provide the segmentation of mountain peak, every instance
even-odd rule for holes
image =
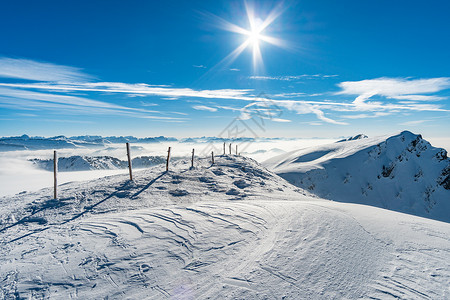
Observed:
[[[364,134],[358,134],[352,137],[347,138],[339,140],[338,142],[337,140],[337,143],[341,142],[350,141],[357,140],[361,139],[368,138],[368,136]]]
[[[352,143],[337,143],[293,151],[268,160],[263,164],[293,184],[310,191],[320,197],[339,201],[371,205],[450,222],[450,182],[450,163],[445,149],[435,148],[419,134],[415,134],[409,131],[404,131],[399,134],[387,137],[355,139]]]

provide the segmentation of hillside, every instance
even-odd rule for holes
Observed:
[[[433,147],[419,135],[406,131],[396,135],[383,137],[350,139],[327,145],[297,150],[274,157],[262,163],[267,167],[291,183],[306,190],[320,197],[337,201],[365,204],[450,222],[450,161],[445,150]]]
[[[214,166],[206,159],[198,160],[194,168],[189,168],[189,161],[175,161],[167,173],[159,166],[137,172],[132,183],[125,174],[94,180],[61,185],[59,200],[51,200],[51,190],[47,189],[0,199],[0,298],[54,298],[97,299],[102,298],[125,299],[308,299],[363,298],[388,299],[405,298],[444,299],[450,297],[448,286],[450,275],[450,224],[362,205],[339,203],[313,197],[248,158],[232,156],[217,157]]]

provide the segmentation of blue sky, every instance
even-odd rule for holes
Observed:
[[[258,1],[23,1],[3,1],[0,11],[0,126],[2,136],[24,134],[45,136],[90,134],[94,135],[175,136],[218,136],[238,117],[248,126],[258,124],[258,131],[245,134],[272,137],[336,137],[363,133],[373,136],[407,129],[427,136],[448,138],[450,101],[450,31],[450,1],[288,1],[282,2]]]

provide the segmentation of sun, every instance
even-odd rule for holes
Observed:
[[[247,3],[245,3],[248,25],[247,29],[231,23],[218,17],[217,17],[222,25],[223,29],[240,34],[246,37],[245,41],[233,51],[218,64],[230,64],[247,48],[252,47],[252,59],[254,74],[264,67],[261,51],[261,48],[264,43],[272,44],[281,47],[285,44],[283,41],[275,37],[270,36],[264,33],[264,32],[281,14],[283,10],[281,3],[274,8],[267,16],[265,19],[262,19],[255,14],[253,6],[251,6]]]
[[[256,18],[253,13],[250,13],[248,9],[247,11],[249,24],[250,28],[247,30],[243,29],[247,32],[244,33],[249,37],[247,41],[249,45],[255,46],[259,46],[259,44],[260,40],[264,37],[261,32],[265,29],[262,26],[263,22],[260,18]]]
[[[257,46],[259,45],[259,41],[261,38],[259,31],[255,30],[253,30],[249,32],[248,36],[248,40],[249,44],[253,46]]]

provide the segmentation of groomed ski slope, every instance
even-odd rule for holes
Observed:
[[[1,226],[0,231],[0,298],[100,299],[108,297],[112,299],[331,299],[341,298],[394,299],[448,299],[450,295],[450,224],[363,205],[339,203],[312,197],[262,167],[254,161],[243,157],[225,156],[217,159],[213,167],[208,160],[199,160],[193,170],[188,162],[177,160],[167,174],[157,167],[135,173],[135,182],[129,182],[127,176],[119,175],[81,183],[71,183],[61,186],[60,200],[52,201],[50,189],[0,199]]]

